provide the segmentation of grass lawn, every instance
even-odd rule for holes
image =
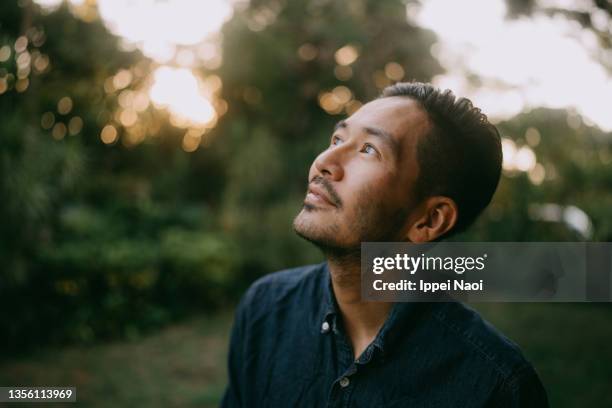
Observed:
[[[0,364],[0,385],[59,386],[77,386],[77,405],[100,407],[218,407],[226,382],[226,358],[228,337],[232,318],[232,313],[224,313],[212,317],[200,318],[172,326],[150,336],[129,342],[117,342],[87,347],[69,347],[62,350],[48,351],[40,355]],[[27,407],[27,403],[18,403],[14,407]],[[75,407],[69,402],[65,407]],[[50,404],[56,408],[60,404]]]
[[[0,385],[73,385],[77,387],[78,405],[97,407],[115,406],[120,407],[144,406],[151,407],[216,407],[223,392],[226,380],[225,360],[232,313],[223,313],[209,317],[203,317],[169,327],[160,332],[138,340],[129,342],[117,342],[89,347],[70,347],[59,350],[49,350],[45,353],[0,364]],[[476,308],[489,320],[522,347],[528,359],[534,363],[548,391],[552,407],[612,407],[612,395],[609,391],[612,384],[612,305],[584,304],[476,304]],[[13,406],[26,407],[25,402]]]

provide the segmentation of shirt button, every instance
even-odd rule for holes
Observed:
[[[322,324],[322,325],[321,329],[323,333],[327,333],[330,329],[330,324],[326,321],[325,320]]]
[[[349,378],[345,377],[342,377],[339,383],[342,388],[346,388],[350,383],[350,382]]]

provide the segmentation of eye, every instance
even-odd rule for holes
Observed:
[[[343,143],[342,139],[341,139],[337,136],[333,135],[335,136],[332,136],[331,145],[334,146],[338,145],[342,143]]]
[[[361,152],[365,152],[363,153],[378,155],[378,151],[371,145],[369,144],[365,144],[362,149]]]

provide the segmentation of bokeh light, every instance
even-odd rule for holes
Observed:
[[[71,98],[67,96],[65,96],[58,101],[57,108],[58,113],[65,115],[69,113],[72,110],[73,106],[73,102]]]
[[[394,81],[399,81],[404,77],[405,73],[404,69],[403,68],[399,63],[395,62],[390,62],[385,65],[385,67],[384,71],[386,76],[390,79]]]
[[[122,48],[127,50],[137,48],[153,62],[120,69],[104,82],[104,91],[110,96],[115,96],[118,104],[117,110],[108,117],[115,121],[103,129],[99,137],[105,144],[114,144],[119,138],[119,128],[123,127],[125,131],[120,132],[124,146],[133,146],[143,141],[147,135],[156,136],[160,125],[154,121],[144,124],[140,123],[151,102],[155,108],[168,111],[171,125],[192,131],[182,144],[185,151],[193,151],[196,139],[200,140],[205,130],[214,127],[219,116],[228,110],[227,102],[217,97],[223,84],[217,75],[199,76],[193,70],[203,68],[211,70],[219,67],[222,60],[219,39],[219,31],[224,22],[230,18],[233,12],[233,4],[228,0],[212,0],[204,2],[193,0],[173,0],[169,1],[143,0],[124,2],[113,0],[86,1],[82,0],[72,0],[66,2],[74,15],[86,21],[92,20],[91,10],[97,10],[97,15],[111,32],[120,37]],[[29,84],[28,77],[31,65],[37,73],[42,73],[49,69],[49,57],[37,51],[35,55],[27,52],[28,38],[23,36],[17,39],[14,46],[19,69],[15,89],[20,92],[25,91]],[[83,126],[83,119],[76,117],[71,119],[63,132],[51,113],[41,118],[41,127],[53,129],[54,135],[59,141],[66,133],[78,134]],[[67,96],[58,101],[57,114],[68,115],[73,109],[73,100]],[[35,0],[46,13],[55,10],[64,2],[59,0]],[[257,103],[262,99],[259,90],[247,89],[244,96],[251,103]],[[3,46],[0,50],[0,60],[9,59],[12,53],[11,47]],[[40,41],[42,34],[33,32],[32,38]],[[309,55],[317,52],[314,48],[303,52]],[[8,81],[4,81],[4,89],[9,87]],[[4,92],[0,82],[0,93]]]
[[[353,92],[347,87],[343,85],[339,85],[328,92],[321,92],[319,95],[319,104],[328,114],[337,115],[343,113],[351,114],[361,107],[361,102],[355,100]]]
[[[163,66],[157,69],[154,73],[154,82],[149,93],[151,99],[156,106],[167,109],[172,115],[173,123],[182,127],[205,127],[216,119],[216,113],[210,101],[201,90],[202,86],[202,82],[198,80],[190,70],[183,68],[172,68]]]
[[[502,138],[503,168],[509,175],[515,172],[534,172],[530,177],[542,182],[545,173],[543,167],[535,170],[538,164],[535,152],[528,145],[518,146],[512,139],[506,138]]]
[[[115,143],[118,137],[118,133],[115,127],[111,125],[106,125],[102,130],[100,134],[100,138],[104,144],[110,144]]]
[[[71,118],[68,124],[68,131],[70,135],[75,135],[81,132],[81,131],[83,127],[83,121],[80,117],[76,116]]]
[[[183,45],[194,45],[205,40],[207,36],[216,33],[222,25],[232,14],[232,6],[225,0],[175,0],[169,1],[147,0],[128,1],[104,0],[98,0],[98,7],[101,18],[110,30],[130,43],[135,44],[142,50],[145,55],[159,62],[168,62],[174,58],[177,47]]]
[[[306,61],[310,61],[315,59],[318,55],[318,48],[312,44],[308,43],[304,44],[298,48],[298,55],[302,60]]]
[[[336,51],[334,55],[336,62],[340,65],[345,65],[343,66],[349,65],[355,62],[359,56],[359,50],[356,45],[351,44],[347,44]]]
[[[11,48],[7,45],[3,45],[5,46],[0,47],[0,62],[4,62],[8,60],[10,58],[11,54]]]

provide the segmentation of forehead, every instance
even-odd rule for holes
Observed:
[[[345,121],[352,127],[375,127],[383,130],[390,134],[397,141],[400,146],[407,145],[415,145],[420,135],[426,134],[431,129],[431,124],[426,113],[418,102],[408,97],[395,96],[377,99],[364,105],[356,112]]]

